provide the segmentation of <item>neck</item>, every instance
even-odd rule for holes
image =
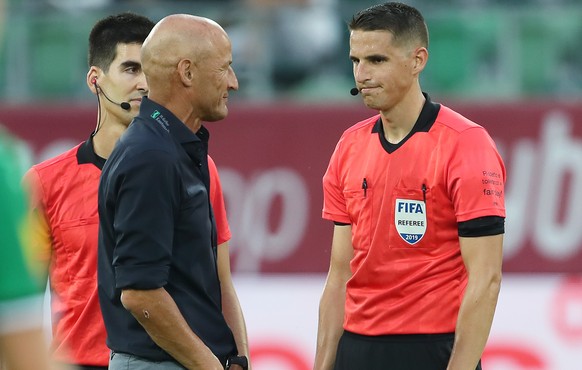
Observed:
[[[419,89],[418,93],[408,95],[391,109],[386,111],[381,112],[382,123],[386,140],[391,143],[396,144],[403,140],[410,132],[413,128],[422,110],[426,99]]]
[[[198,118],[193,116],[194,115],[190,115],[191,118],[187,118],[181,121],[194,133],[198,132],[202,125],[202,121]]]
[[[119,138],[128,127],[120,123],[113,124],[110,122],[105,121],[101,123],[101,127],[98,131],[93,137],[93,145],[95,154],[102,158],[107,159],[110,155],[116,143]]]
[[[168,110],[194,133],[198,132],[202,124],[202,120],[197,115],[192,106],[186,98],[182,96],[177,96],[170,99],[162,96],[152,96],[150,94],[150,99],[161,105]]]

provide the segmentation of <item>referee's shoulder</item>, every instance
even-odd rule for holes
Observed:
[[[56,166],[66,165],[68,165],[70,161],[76,160],[76,156],[80,146],[84,144],[82,143],[76,145],[72,148],[65,151],[51,158],[45,160],[32,166],[35,169],[40,172],[47,170],[51,171],[50,170]]]
[[[441,107],[438,114],[435,122],[450,129],[459,134],[472,129],[485,130],[482,126],[473,121],[452,109],[448,107],[441,104]]]
[[[359,132],[361,132],[361,130],[368,130],[368,134],[371,131],[376,122],[380,117],[380,115],[378,114],[358,122],[350,127],[344,131],[344,136]]]

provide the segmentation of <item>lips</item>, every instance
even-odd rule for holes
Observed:
[[[369,93],[375,89],[377,88],[375,87],[362,87],[360,90],[361,93],[364,94]]]

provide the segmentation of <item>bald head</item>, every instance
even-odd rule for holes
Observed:
[[[176,14],[165,17],[157,23],[143,44],[141,53],[142,65],[151,90],[155,90],[159,87],[171,82],[170,78],[176,69],[181,60],[187,59],[196,64],[208,57],[216,43],[223,39],[228,40],[228,36],[222,27],[214,21],[207,18],[184,14]]]
[[[164,106],[196,133],[202,121],[215,121],[225,118],[228,112],[227,106],[229,91],[238,89],[238,81],[232,67],[232,46],[227,34],[221,26],[210,19],[185,14],[169,15],[157,23],[143,44],[141,51],[142,65],[149,87],[149,98],[155,102]]]

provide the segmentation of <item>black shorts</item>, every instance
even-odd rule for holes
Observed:
[[[454,342],[454,334],[436,334],[365,336],[345,331],[339,341],[334,370],[446,370]],[[480,362],[475,370],[481,370]]]

